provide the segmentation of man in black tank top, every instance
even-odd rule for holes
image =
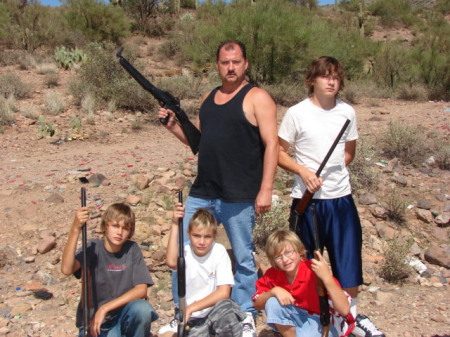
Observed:
[[[244,320],[244,336],[255,336],[253,317],[257,314],[251,299],[254,292],[257,278],[253,255],[254,245],[252,233],[255,221],[255,214],[261,214],[269,211],[271,206],[272,188],[278,157],[278,147],[276,113],[276,105],[268,93],[264,90],[248,83],[245,75],[248,64],[245,47],[240,41],[225,41],[217,48],[216,65],[222,82],[221,86],[205,94],[202,99],[200,111],[196,126],[200,129],[202,135],[199,148],[198,173],[187,200],[183,227],[185,232],[191,217],[198,208],[204,208],[212,212],[219,223],[223,224],[231,244],[236,263],[235,284],[232,290],[231,298],[239,304],[242,310],[248,313],[248,319]],[[187,140],[172,111],[161,108],[157,117],[162,118],[169,116],[169,121],[165,127],[187,146]],[[173,282],[172,292],[177,306],[176,282]],[[171,331],[170,324],[161,329],[160,333]]]

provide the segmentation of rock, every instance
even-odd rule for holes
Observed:
[[[376,228],[380,237],[384,239],[391,240],[395,238],[397,234],[397,231],[387,225],[379,224],[380,223],[376,224]]]
[[[37,247],[38,252],[42,254],[44,254],[48,252],[56,246],[56,238],[52,236],[48,236],[40,241]]]
[[[56,193],[52,193],[47,199],[44,200],[48,203],[53,204],[59,204],[64,203],[64,198],[60,195]]]
[[[394,169],[398,168],[399,164],[399,159],[397,158],[393,158],[395,159],[390,160],[387,165],[386,167],[386,171],[390,172],[394,171]]]
[[[129,205],[135,206],[141,202],[141,198],[140,196],[132,195],[128,195],[126,201]]]
[[[363,205],[366,205],[377,204],[377,197],[372,193],[368,192],[359,196],[359,203]]]
[[[448,269],[450,268],[450,257],[448,253],[443,249],[439,247],[435,246],[432,246],[426,250],[424,256],[426,261],[432,264],[442,266]]]
[[[443,227],[448,227],[450,223],[450,212],[444,212],[443,214],[439,214],[434,220],[434,221],[438,226]]]
[[[403,186],[407,186],[408,185],[408,181],[406,177],[402,176],[394,176],[392,179],[392,181],[399,185]]]
[[[431,209],[431,205],[430,201],[429,201],[425,199],[422,199],[417,201],[417,207],[421,209],[429,210]]]
[[[371,212],[372,214],[375,218],[384,220],[387,219],[387,211],[384,207],[376,206],[375,208],[371,209]]]
[[[432,214],[429,210],[416,208],[415,211],[417,218],[422,221],[426,223],[432,223],[434,219]]]
[[[140,174],[134,176],[134,182],[139,190],[142,190],[146,189],[149,185],[150,181],[148,177],[142,174]]]
[[[89,183],[96,185],[94,184],[102,185],[103,182],[107,179],[104,175],[100,173],[98,173],[91,175],[88,179]]]

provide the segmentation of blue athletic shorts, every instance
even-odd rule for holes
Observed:
[[[308,251],[308,258],[312,258],[312,253],[314,249],[314,242],[312,217],[311,212],[311,205],[315,203],[317,221],[321,248],[326,247],[330,260],[333,276],[337,278],[343,288],[357,287],[363,283],[362,270],[362,259],[361,255],[362,245],[362,230],[361,225],[355,204],[351,195],[348,195],[343,197],[334,199],[312,199],[304,214],[298,217],[295,230]],[[295,209],[300,199],[293,199],[291,210],[291,228],[296,215]]]

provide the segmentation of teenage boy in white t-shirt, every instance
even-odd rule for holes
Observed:
[[[215,242],[217,231],[217,225],[214,216],[205,209],[198,209],[192,217],[189,223],[188,232],[190,243],[184,246],[186,270],[186,309],[187,335],[191,337],[207,337],[211,335],[226,337],[241,337],[245,326],[241,323],[247,316],[236,303],[230,299],[231,287],[235,284],[231,266],[231,261],[224,246]],[[175,207],[174,219],[169,236],[166,258],[166,264],[173,269],[177,269],[178,255],[178,247],[179,219],[184,217],[185,207],[179,203]]]
[[[307,189],[314,194],[313,198],[316,208],[321,244],[327,248],[333,273],[344,289],[352,298],[351,313],[356,319],[356,327],[353,334],[359,337],[384,337],[383,333],[377,329],[367,316],[356,314],[358,287],[363,282],[361,253],[362,245],[362,231],[358,213],[351,194],[351,189],[347,167],[354,159],[358,135],[355,111],[349,104],[337,99],[338,92],[344,88],[344,70],[339,61],[332,57],[322,56],[313,61],[306,77],[309,97],[286,111],[278,132],[280,148],[278,165],[284,169],[295,174],[295,183],[292,192],[293,202],[291,208],[291,219],[295,219],[295,209]],[[296,224],[296,231],[309,253],[314,251],[312,215],[309,206]],[[348,118],[350,123],[324,168],[320,177],[315,174],[342,127]],[[287,153],[292,145],[294,152],[294,159]]]

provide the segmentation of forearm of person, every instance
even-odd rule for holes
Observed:
[[[278,154],[279,150],[277,141],[272,141],[266,145],[264,154],[263,169],[263,174],[262,179],[261,186],[260,190],[264,191],[268,191],[272,192],[273,185],[276,169],[277,168]]]
[[[64,248],[61,263],[61,271],[63,274],[68,276],[80,268],[79,262],[75,259],[76,249],[78,238],[80,233],[80,229],[74,223],[69,232],[68,239],[66,244]]]
[[[330,275],[330,277],[323,281],[324,284],[331,298],[334,307],[337,312],[343,316],[346,316],[350,311],[350,306],[346,295],[340,286],[336,283],[334,279]]]
[[[256,310],[264,310],[265,308],[266,303],[270,297],[275,297],[275,294],[273,293],[273,289],[271,289],[261,294],[255,299],[254,304],[254,306]]]
[[[166,264],[169,268],[174,269],[178,268],[177,267],[178,251],[178,241],[179,229],[177,224],[173,223],[171,229],[169,236],[168,244],[166,254]]]
[[[193,303],[188,306],[187,310],[191,313],[207,308],[214,306],[217,303],[222,300],[229,299],[230,297],[231,290],[231,286],[229,285],[220,285],[222,286],[218,286],[216,290],[207,296],[200,300]]]
[[[121,307],[127,304],[132,301],[146,298],[147,294],[147,284],[139,284],[134,287],[120,296],[102,305],[98,310],[103,310],[105,314],[111,311]]]
[[[181,141],[184,144],[189,146],[188,140],[187,139],[181,127],[178,123],[176,123],[171,127],[167,129],[171,132],[171,133],[175,135],[175,137]]]
[[[345,143],[345,165],[347,166],[354,160],[356,153],[356,140],[354,140]]]

